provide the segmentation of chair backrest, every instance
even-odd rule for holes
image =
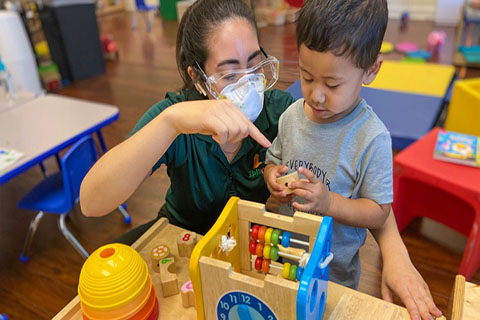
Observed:
[[[79,196],[80,186],[86,174],[97,160],[97,152],[93,138],[89,135],[81,139],[72,146],[62,158],[61,165],[64,186],[69,203],[74,205]]]
[[[135,0],[135,2],[137,9],[142,10],[146,10],[146,6],[147,7],[144,0]]]

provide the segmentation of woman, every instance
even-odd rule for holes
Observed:
[[[165,99],[150,108],[137,124],[129,138],[105,154],[88,173],[81,186],[80,201],[83,213],[87,216],[103,216],[128,199],[142,182],[147,177],[162,164],[166,165],[171,184],[166,196],[166,204],[160,210],[158,217],[167,217],[171,223],[203,234],[212,226],[229,198],[234,195],[244,199],[265,203],[269,195],[262,176],[266,149],[277,134],[277,126],[280,115],[294,100],[289,94],[276,90],[267,90],[275,83],[278,73],[278,61],[264,52],[259,45],[255,21],[252,11],[242,0],[219,1],[215,0],[198,0],[186,11],[180,24],[177,41],[177,65],[186,87],[178,94],[168,93]],[[413,318],[420,311],[425,320],[429,315],[438,313],[424,281],[411,264],[391,214],[387,224],[375,233],[382,250],[385,268],[382,284],[382,294],[388,299],[395,291],[405,303]],[[131,242],[149,228],[154,221],[129,234]],[[404,266],[400,271],[395,266]]]

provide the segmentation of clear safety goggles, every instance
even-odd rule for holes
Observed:
[[[269,89],[278,81],[279,67],[279,62],[274,56],[268,56],[258,64],[248,69],[244,69],[230,70],[212,74],[213,75],[207,76],[197,63],[197,68],[203,79],[209,92],[216,98],[223,98],[222,90],[229,85],[234,84],[239,80],[246,75],[255,74],[259,74],[263,75],[264,92]]]

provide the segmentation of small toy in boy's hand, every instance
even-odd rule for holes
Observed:
[[[285,189],[287,195],[293,193],[293,190],[289,188],[288,187],[288,183],[292,181],[296,181],[299,180],[298,172],[296,171],[290,174],[277,178],[277,183],[283,186]]]

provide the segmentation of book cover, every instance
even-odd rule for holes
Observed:
[[[0,173],[4,172],[6,168],[15,162],[23,156],[23,153],[16,151],[16,150],[4,148],[0,147]]]
[[[440,160],[452,162],[476,167],[480,167],[480,152],[479,137],[455,132],[442,130],[439,131],[436,145],[434,153],[434,158]]]

